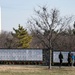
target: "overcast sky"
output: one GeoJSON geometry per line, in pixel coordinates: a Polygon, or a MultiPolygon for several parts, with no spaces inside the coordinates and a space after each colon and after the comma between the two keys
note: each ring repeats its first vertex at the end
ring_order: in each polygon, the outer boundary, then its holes
{"type": "Polygon", "coordinates": [[[25,27],[26,27],[26,23],[27,21],[30,17],[31,16],[33,15],[34,11],[33,12],[34,8],[37,9],[39,5],[40,6],[47,5],[48,9],[54,8],[58,8],[56,9],[60,10],[60,14],[63,15],[75,15],[75,0],[0,0],[0,4],[2,11],[2,30],[7,31],[12,31],[14,26],[14,28],[17,28],[18,26],[18,24],[20,24],[25,27]]]}

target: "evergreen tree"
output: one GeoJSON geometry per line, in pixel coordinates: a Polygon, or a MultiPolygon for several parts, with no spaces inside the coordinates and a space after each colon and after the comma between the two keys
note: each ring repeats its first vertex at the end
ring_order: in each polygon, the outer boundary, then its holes
{"type": "Polygon", "coordinates": [[[18,42],[18,47],[16,48],[29,48],[29,45],[31,41],[32,37],[28,34],[27,30],[22,27],[24,26],[20,26],[20,25],[19,23],[18,29],[13,28],[13,30],[16,32],[11,34],[18,39],[17,44],[18,42]]]}

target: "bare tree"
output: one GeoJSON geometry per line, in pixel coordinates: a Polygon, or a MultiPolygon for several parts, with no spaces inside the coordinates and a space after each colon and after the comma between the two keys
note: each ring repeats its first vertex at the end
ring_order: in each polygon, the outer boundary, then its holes
{"type": "Polygon", "coordinates": [[[0,48],[16,48],[17,43],[17,39],[12,36],[11,33],[12,32],[8,32],[4,31],[0,34],[0,48]]]}
{"type": "Polygon", "coordinates": [[[44,47],[44,48],[48,48],[49,51],[50,49],[50,56],[49,69],[51,69],[51,51],[53,48],[53,44],[55,40],[56,38],[57,40],[57,37],[61,32],[65,30],[67,26],[71,23],[72,17],[63,17],[63,18],[59,16],[59,11],[56,9],[51,9],[51,10],[49,13],[48,10],[46,7],[47,6],[40,7],[40,10],[36,11],[38,10],[35,10],[36,16],[32,17],[31,20],[28,21],[28,23],[30,27],[31,32],[33,32],[33,36],[37,37],[40,41],[41,43],[44,47]]]}

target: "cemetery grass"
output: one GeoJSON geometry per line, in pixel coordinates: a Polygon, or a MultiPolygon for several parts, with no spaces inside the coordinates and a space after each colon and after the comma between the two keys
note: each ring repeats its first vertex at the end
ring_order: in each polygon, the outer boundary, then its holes
{"type": "Polygon", "coordinates": [[[0,75],[75,75],[75,67],[63,67],[59,68],[58,66],[56,67],[57,66],[52,67],[51,71],[50,69],[49,71],[48,66],[35,66],[27,65],[29,66],[25,65],[27,66],[23,65],[25,66],[21,65],[0,65],[0,75]]]}

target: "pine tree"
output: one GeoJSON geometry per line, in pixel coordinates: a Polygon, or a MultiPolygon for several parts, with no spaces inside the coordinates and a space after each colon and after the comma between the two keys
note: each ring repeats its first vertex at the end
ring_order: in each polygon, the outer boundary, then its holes
{"type": "Polygon", "coordinates": [[[22,27],[24,26],[20,26],[20,25],[19,23],[18,29],[13,28],[13,29],[15,33],[12,33],[12,35],[18,39],[17,44],[18,42],[18,47],[16,48],[29,48],[29,45],[31,41],[32,37],[28,34],[27,30],[22,27]]]}

